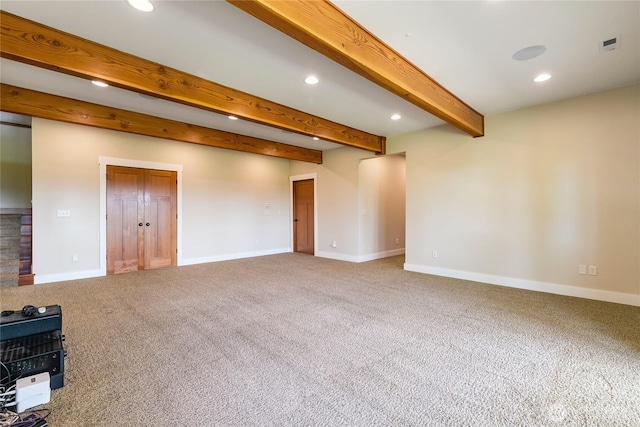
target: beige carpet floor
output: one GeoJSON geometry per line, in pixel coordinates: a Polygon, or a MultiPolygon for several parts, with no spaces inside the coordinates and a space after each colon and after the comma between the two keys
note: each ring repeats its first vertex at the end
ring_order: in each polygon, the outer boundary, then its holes
{"type": "Polygon", "coordinates": [[[65,387],[52,392],[50,423],[51,427],[97,426],[605,426],[640,426],[640,308],[526,291],[402,271],[403,256],[356,264],[292,254],[271,256],[0,290],[2,309],[19,309],[24,305],[62,305],[66,351],[65,387]]]}

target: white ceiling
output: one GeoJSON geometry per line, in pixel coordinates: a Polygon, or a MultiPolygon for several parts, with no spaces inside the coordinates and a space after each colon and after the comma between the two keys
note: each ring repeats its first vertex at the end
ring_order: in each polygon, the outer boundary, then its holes
{"type": "MultiPolygon", "coordinates": [[[[458,1],[338,0],[333,3],[481,114],[487,115],[629,84],[640,81],[640,1],[458,1]],[[544,45],[548,50],[540,57],[526,61],[514,61],[511,56],[517,51],[530,45],[544,45]],[[619,48],[609,52],[600,52],[600,42],[618,36],[619,48]],[[533,83],[533,77],[547,71],[553,77],[545,83],[533,83]]],[[[368,132],[387,137],[439,125],[443,122],[326,58],[224,1],[180,1],[156,0],[154,12],[144,13],[134,10],[123,0],[101,1],[24,1],[2,0],[0,6],[3,10],[35,21],[287,106],[368,132]],[[302,80],[309,74],[317,74],[321,83],[309,87],[302,80]],[[401,113],[402,119],[394,122],[389,119],[392,113],[401,113]]],[[[317,149],[335,148],[334,144],[240,120],[231,122],[224,116],[114,88],[100,89],[81,79],[2,59],[0,80],[4,83],[214,128],[317,149]]]]}

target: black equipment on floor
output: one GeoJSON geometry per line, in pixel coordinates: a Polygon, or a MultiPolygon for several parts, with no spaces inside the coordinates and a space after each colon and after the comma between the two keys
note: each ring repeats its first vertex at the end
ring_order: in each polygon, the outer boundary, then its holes
{"type": "Polygon", "coordinates": [[[40,333],[58,330],[62,330],[62,314],[60,305],[50,305],[39,309],[33,306],[26,306],[20,311],[3,311],[0,317],[0,341],[23,337],[40,333]]]}
{"type": "Polygon", "coordinates": [[[61,333],[62,327],[62,312],[59,304],[43,307],[26,306],[20,311],[3,311],[0,316],[0,368],[0,379],[3,384],[8,384],[21,378],[49,371],[51,389],[56,389],[64,386],[64,358],[66,354],[62,343],[66,337],[61,333]]]}

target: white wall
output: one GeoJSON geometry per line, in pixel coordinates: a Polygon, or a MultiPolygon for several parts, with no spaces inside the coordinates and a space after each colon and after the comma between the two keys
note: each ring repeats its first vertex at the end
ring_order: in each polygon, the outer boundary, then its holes
{"type": "Polygon", "coordinates": [[[387,139],[388,152],[407,152],[407,228],[406,269],[428,273],[622,303],[640,305],[640,124],[640,95],[639,84],[488,117],[486,117],[486,137],[473,139],[447,125],[387,139]],[[580,264],[597,266],[597,276],[577,274],[580,264]],[[432,257],[432,250],[438,250],[437,258],[432,257]]]}
{"type": "Polygon", "coordinates": [[[31,172],[31,128],[13,126],[1,124],[0,127],[0,208],[5,209],[31,209],[31,204],[32,179],[31,172]]]}
{"type": "Polygon", "coordinates": [[[323,152],[323,164],[320,165],[291,161],[291,175],[317,174],[318,249],[317,256],[356,262],[364,261],[404,253],[404,158],[400,156],[390,156],[371,159],[371,152],[345,147],[323,152]],[[398,245],[394,244],[396,236],[400,239],[398,245]],[[337,242],[335,248],[330,246],[333,241],[337,242]]]}
{"type": "Polygon", "coordinates": [[[36,283],[101,275],[100,224],[100,157],[114,158],[145,162],[178,165],[182,166],[179,200],[180,216],[179,257],[181,264],[196,263],[290,251],[289,236],[289,162],[285,160],[106,130],[33,118],[33,183],[34,269],[36,283]],[[55,215],[58,209],[70,210],[72,216],[59,218],[55,215]],[[265,203],[270,203],[269,214],[265,213],[265,203]],[[78,254],[78,261],[72,262],[72,254],[78,254]]]}

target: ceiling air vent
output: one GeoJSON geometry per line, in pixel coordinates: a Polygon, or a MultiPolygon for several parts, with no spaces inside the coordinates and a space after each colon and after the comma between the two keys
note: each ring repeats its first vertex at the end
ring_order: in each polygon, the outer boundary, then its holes
{"type": "Polygon", "coordinates": [[[616,49],[619,45],[619,37],[615,37],[608,39],[601,42],[600,47],[600,51],[603,52],[611,51],[616,49]]]}

